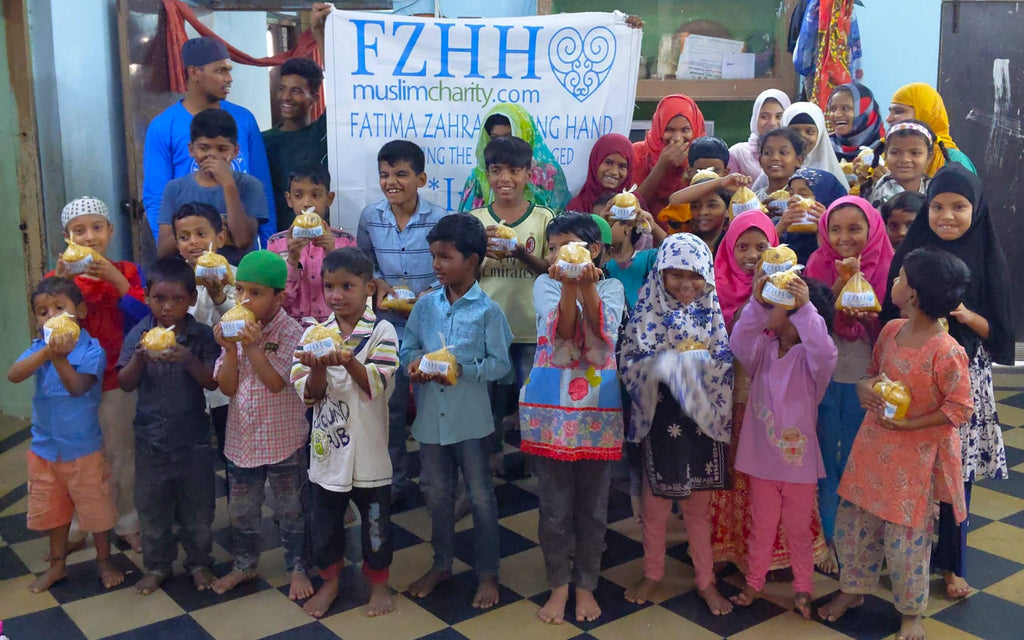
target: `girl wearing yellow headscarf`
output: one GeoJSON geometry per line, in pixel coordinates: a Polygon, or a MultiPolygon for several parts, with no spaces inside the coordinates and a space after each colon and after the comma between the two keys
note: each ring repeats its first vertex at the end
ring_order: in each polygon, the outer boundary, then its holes
{"type": "Polygon", "coordinates": [[[929,126],[936,135],[936,150],[926,171],[928,176],[933,176],[946,162],[945,154],[940,151],[945,148],[950,161],[957,162],[973,172],[978,173],[970,159],[959,149],[951,137],[949,118],[942,97],[934,88],[925,83],[913,83],[901,87],[893,95],[887,119],[887,123],[890,127],[896,123],[912,119],[920,120],[929,126]]]}

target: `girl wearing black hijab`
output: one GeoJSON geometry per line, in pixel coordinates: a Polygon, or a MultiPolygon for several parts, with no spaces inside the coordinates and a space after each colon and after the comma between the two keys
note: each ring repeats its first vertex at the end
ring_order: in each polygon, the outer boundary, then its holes
{"type": "MultiPolygon", "coordinates": [[[[992,377],[992,363],[1013,365],[1015,355],[1014,332],[1010,306],[1008,268],[983,195],[981,179],[959,164],[950,163],[937,172],[929,185],[926,204],[915,220],[891,264],[888,291],[901,268],[904,257],[918,247],[931,246],[943,249],[962,259],[971,270],[971,281],[962,305],[949,316],[949,332],[964,347],[970,360],[970,376],[975,411],[970,421],[960,427],[965,495],[969,508],[971,484],[986,478],[1007,478],[1007,470],[1004,445],[996,411],[992,377]]],[[[970,594],[971,589],[963,578],[969,520],[956,525],[951,505],[941,504],[938,543],[933,556],[933,569],[942,571],[949,598],[961,598],[970,594]]],[[[896,317],[898,313],[888,294],[882,315],[883,321],[896,317]]]]}

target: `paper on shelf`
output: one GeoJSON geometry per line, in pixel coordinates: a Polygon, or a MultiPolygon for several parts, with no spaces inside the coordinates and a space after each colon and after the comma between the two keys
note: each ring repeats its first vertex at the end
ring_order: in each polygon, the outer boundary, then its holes
{"type": "Polygon", "coordinates": [[[722,62],[721,77],[724,79],[751,79],[755,77],[755,54],[751,53],[734,53],[723,56],[722,62]]]}
{"type": "Polygon", "coordinates": [[[723,77],[723,61],[726,55],[742,53],[745,42],[692,34],[682,34],[682,46],[676,76],[680,79],[719,79],[723,77]]]}

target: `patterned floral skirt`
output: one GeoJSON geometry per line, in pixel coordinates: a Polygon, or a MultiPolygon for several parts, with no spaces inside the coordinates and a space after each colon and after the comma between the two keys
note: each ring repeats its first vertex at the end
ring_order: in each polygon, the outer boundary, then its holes
{"type": "Polygon", "coordinates": [[[982,346],[970,363],[969,373],[975,410],[971,419],[960,427],[963,477],[965,482],[977,482],[987,478],[1003,479],[1008,477],[1005,450],[997,413],[993,384],[991,358],[982,346]]]}
{"type": "Polygon", "coordinates": [[[654,496],[680,500],[689,497],[692,491],[722,489],[728,486],[729,477],[727,467],[727,444],[713,440],[702,432],[694,421],[684,413],[666,385],[662,384],[659,388],[659,400],[649,433],[642,443],[644,463],[654,496]]]}

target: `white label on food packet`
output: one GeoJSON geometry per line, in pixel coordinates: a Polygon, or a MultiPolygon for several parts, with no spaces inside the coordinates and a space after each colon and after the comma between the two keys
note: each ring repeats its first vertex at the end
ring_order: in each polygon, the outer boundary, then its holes
{"type": "Polygon", "coordinates": [[[303,351],[306,352],[311,353],[316,357],[322,357],[332,352],[335,347],[334,341],[331,337],[327,337],[320,340],[314,341],[307,344],[303,345],[303,351]]]}
{"type": "Polygon", "coordinates": [[[788,207],[788,200],[771,200],[768,205],[770,211],[774,213],[777,212],[777,215],[781,215],[788,207]]]}
{"type": "Polygon", "coordinates": [[[49,327],[44,326],[43,329],[44,343],[48,345],[50,342],[53,331],[53,329],[49,327]]]}
{"type": "Polygon", "coordinates": [[[508,252],[514,250],[518,244],[518,239],[514,237],[512,238],[490,238],[490,244],[500,250],[508,252]]]}
{"type": "Polygon", "coordinates": [[[795,296],[787,290],[781,289],[772,283],[768,281],[764,286],[762,292],[762,297],[772,303],[783,305],[795,305],[795,296]]]}
{"type": "Polygon", "coordinates": [[[843,292],[841,298],[841,306],[850,309],[871,309],[875,307],[877,301],[873,290],[866,292],[843,292]]]}
{"type": "Polygon", "coordinates": [[[890,402],[886,402],[885,406],[884,413],[885,418],[889,420],[893,420],[898,409],[897,405],[890,402]]]}
{"type": "Polygon", "coordinates": [[[565,276],[571,278],[578,278],[586,265],[584,264],[580,264],[570,263],[563,260],[559,260],[557,265],[562,271],[565,276]]]}
{"type": "Polygon", "coordinates": [[[323,235],[324,232],[322,224],[315,227],[309,228],[296,226],[292,228],[292,238],[315,238],[323,235]]]}
{"type": "Polygon", "coordinates": [[[412,300],[416,298],[416,294],[407,288],[396,288],[393,295],[387,296],[391,299],[406,300],[412,300]]]}
{"type": "Polygon", "coordinates": [[[693,349],[680,352],[683,356],[699,360],[710,360],[710,352],[706,349],[693,349]]]}
{"type": "Polygon", "coordinates": [[[753,210],[760,210],[760,204],[756,199],[745,203],[737,203],[732,205],[733,215],[734,217],[746,211],[753,210]]]}
{"type": "Polygon", "coordinates": [[[94,259],[91,253],[80,260],[68,263],[66,261],[65,266],[70,274],[77,274],[86,271],[88,265],[92,263],[94,259]]]}
{"type": "Polygon", "coordinates": [[[222,335],[225,337],[237,337],[245,326],[245,320],[234,320],[232,321],[221,321],[222,335]]]}
{"type": "Polygon", "coordinates": [[[626,221],[635,220],[637,216],[636,207],[625,207],[611,206],[610,211],[614,219],[626,221]]]}
{"type": "Polygon", "coordinates": [[[773,263],[763,262],[761,268],[766,275],[773,275],[780,272],[785,271],[793,267],[794,265],[793,260],[780,263],[773,263]]]}
{"type": "Polygon", "coordinates": [[[447,375],[449,369],[450,363],[446,362],[432,360],[425,357],[420,360],[419,368],[420,372],[426,374],[434,374],[447,375]]]}
{"type": "Polygon", "coordinates": [[[225,276],[227,271],[227,265],[221,265],[213,267],[196,266],[196,277],[210,277],[222,280],[225,276]]]}

